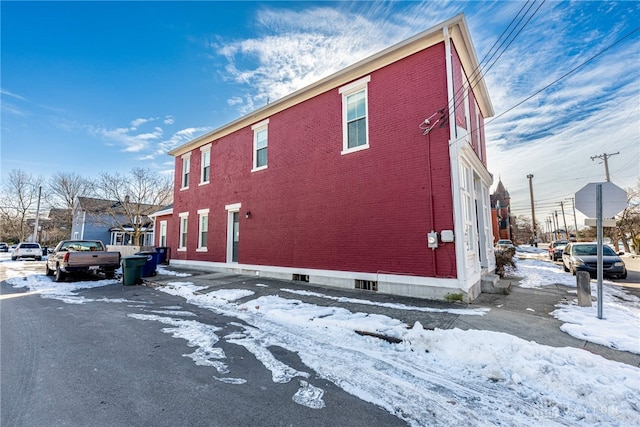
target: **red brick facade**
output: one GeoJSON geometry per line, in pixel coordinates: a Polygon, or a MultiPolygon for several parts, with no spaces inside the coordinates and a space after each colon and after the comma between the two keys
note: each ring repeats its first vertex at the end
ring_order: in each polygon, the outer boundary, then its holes
{"type": "MultiPolygon", "coordinates": [[[[174,207],[168,237],[173,260],[219,263],[229,263],[229,205],[239,206],[239,236],[237,264],[254,268],[258,266],[281,267],[292,269],[399,275],[451,279],[458,277],[456,242],[440,242],[436,251],[427,247],[427,232],[455,229],[453,186],[450,152],[451,128],[446,112],[449,98],[445,41],[441,41],[383,66],[354,73],[351,79],[341,81],[286,108],[260,109],[261,115],[247,116],[235,128],[230,123],[228,131],[214,132],[197,140],[186,149],[176,150],[174,207]],[[343,154],[342,87],[360,78],[368,78],[367,91],[369,148],[343,154]],[[253,171],[253,125],[268,119],[268,160],[266,169],[253,171]],[[201,147],[210,143],[210,182],[200,185],[201,147]],[[199,211],[208,214],[207,247],[198,249],[199,211]],[[445,119],[425,135],[418,125],[442,108],[445,119]],[[187,247],[179,250],[180,216],[188,215],[187,247]],[[183,158],[190,155],[190,178],[188,189],[182,189],[183,158]]],[[[462,88],[463,77],[457,51],[453,49],[454,88],[462,88]]],[[[484,138],[471,137],[474,152],[484,153],[484,138]]],[[[471,117],[475,117],[477,109],[475,98],[470,90],[471,117]]],[[[461,109],[464,125],[465,107],[456,106],[455,118],[461,109]]],[[[476,122],[471,120],[470,127],[477,130],[476,122]]]]}

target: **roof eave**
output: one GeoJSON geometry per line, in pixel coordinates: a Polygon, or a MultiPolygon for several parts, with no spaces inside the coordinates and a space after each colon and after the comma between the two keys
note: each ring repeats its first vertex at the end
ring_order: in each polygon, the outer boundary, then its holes
{"type": "MultiPolygon", "coordinates": [[[[452,34],[457,36],[465,50],[463,64],[466,69],[475,70],[478,64],[467,28],[465,19],[463,14],[458,14],[452,18],[436,25],[412,37],[394,45],[280,99],[264,106],[223,126],[190,141],[168,152],[169,155],[176,157],[183,155],[202,145],[214,141],[264,119],[313,97],[339,87],[360,77],[434,45],[444,40],[442,28],[449,27],[452,34]],[[452,30],[459,28],[458,32],[452,30]]],[[[484,81],[480,78],[476,91],[480,90],[479,103],[484,117],[489,117],[493,115],[493,110],[484,81]]]]}

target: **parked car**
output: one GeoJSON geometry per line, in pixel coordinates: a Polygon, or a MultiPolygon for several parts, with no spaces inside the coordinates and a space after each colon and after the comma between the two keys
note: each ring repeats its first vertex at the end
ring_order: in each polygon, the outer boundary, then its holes
{"type": "Polygon", "coordinates": [[[42,249],[39,243],[24,242],[20,242],[17,246],[12,252],[11,259],[15,261],[22,258],[32,258],[35,260],[40,261],[42,258],[42,249]]]}
{"type": "Polygon", "coordinates": [[[46,265],[46,275],[50,276],[54,275],[56,282],[64,281],[68,276],[89,273],[94,274],[103,273],[107,279],[112,279],[115,275],[115,270],[119,268],[121,259],[119,252],[106,251],[102,242],[98,240],[66,240],[60,242],[48,257],[46,265]]]}
{"type": "Polygon", "coordinates": [[[8,243],[0,242],[0,252],[8,252],[9,248],[10,247],[6,244],[8,243]]]}
{"type": "MultiPolygon", "coordinates": [[[[577,242],[571,242],[565,248],[562,255],[564,270],[575,275],[577,271],[588,271],[593,278],[597,275],[597,243],[577,242]]],[[[627,277],[627,271],[623,260],[618,256],[623,253],[616,254],[610,246],[603,245],[603,276],[624,279],[627,277]]]]}
{"type": "Polygon", "coordinates": [[[503,251],[510,248],[515,248],[515,247],[512,241],[508,239],[501,239],[496,242],[495,248],[498,250],[503,251]]]}
{"type": "Polygon", "coordinates": [[[563,251],[566,246],[570,241],[564,240],[557,240],[550,243],[548,250],[550,259],[554,261],[561,260],[563,251]]]}

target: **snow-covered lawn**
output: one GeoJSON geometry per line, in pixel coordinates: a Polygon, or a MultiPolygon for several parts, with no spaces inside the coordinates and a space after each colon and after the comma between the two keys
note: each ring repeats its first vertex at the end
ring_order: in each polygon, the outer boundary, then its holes
{"type": "MultiPolygon", "coordinates": [[[[252,297],[255,292],[245,289],[226,289],[205,293],[186,276],[176,278],[159,290],[181,297],[186,302],[236,319],[235,332],[220,337],[220,327],[203,323],[182,304],[155,312],[148,307],[132,306],[131,318],[158,323],[163,332],[187,341],[190,351],[184,355],[199,365],[212,367],[212,379],[240,387],[251,387],[251,378],[245,378],[226,357],[220,342],[244,347],[269,370],[275,383],[297,381],[300,389],[291,397],[294,402],[319,411],[325,406],[319,379],[329,380],[349,393],[383,408],[412,425],[479,425],[529,426],[534,425],[640,425],[640,368],[608,360],[580,349],[548,347],[503,333],[472,330],[426,330],[418,323],[410,325],[386,316],[349,311],[339,306],[339,298],[330,306],[313,305],[300,300],[300,290],[275,289],[267,295],[252,297]],[[279,361],[269,349],[278,346],[298,354],[307,369],[300,371],[279,361]],[[397,338],[398,344],[353,332],[362,331],[397,338]]],[[[604,320],[596,319],[595,307],[582,309],[575,304],[559,306],[553,314],[564,322],[563,330],[584,339],[639,353],[640,329],[640,300],[620,289],[605,285],[604,320]]],[[[4,263],[9,283],[15,287],[25,287],[48,298],[58,298],[69,303],[92,303],[77,292],[84,288],[99,286],[122,286],[116,280],[55,284],[41,273],[24,269],[29,262],[10,262],[4,263]]],[[[574,279],[557,265],[536,258],[534,250],[531,256],[521,252],[517,274],[525,277],[521,285],[530,287],[561,283],[575,287],[574,279]]],[[[476,309],[456,310],[462,316],[479,316],[486,312],[476,309]]],[[[401,310],[421,310],[425,307],[397,306],[401,310]]],[[[255,285],[263,294],[268,285],[255,285]]],[[[315,297],[332,297],[314,292],[315,297]]],[[[158,274],[169,274],[162,267],[158,274]]]]}

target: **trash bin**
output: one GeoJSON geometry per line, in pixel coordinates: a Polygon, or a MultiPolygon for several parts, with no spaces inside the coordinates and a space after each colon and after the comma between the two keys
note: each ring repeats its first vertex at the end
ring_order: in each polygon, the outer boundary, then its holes
{"type": "Polygon", "coordinates": [[[155,250],[159,255],[158,256],[158,264],[168,264],[169,262],[169,252],[170,248],[168,247],[156,247],[155,250]]]}
{"type": "Polygon", "coordinates": [[[158,262],[159,253],[154,251],[147,251],[143,252],[139,252],[134,255],[139,256],[144,256],[146,260],[145,264],[142,268],[142,277],[146,277],[155,276],[158,262]]]}
{"type": "Polygon", "coordinates": [[[121,258],[121,265],[122,269],[123,285],[127,286],[132,285],[138,284],[142,282],[142,269],[145,265],[147,261],[147,257],[134,255],[135,256],[126,256],[121,258]]]}

